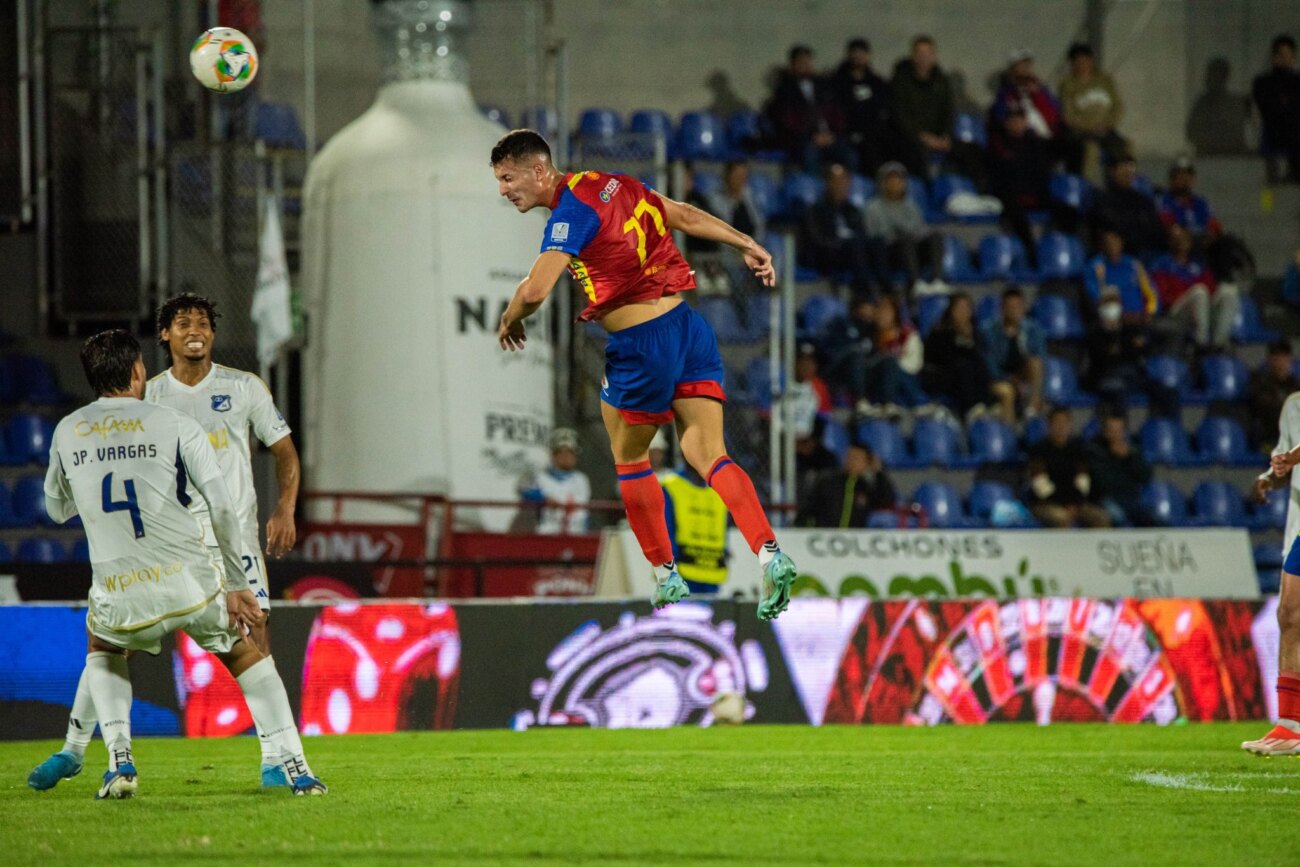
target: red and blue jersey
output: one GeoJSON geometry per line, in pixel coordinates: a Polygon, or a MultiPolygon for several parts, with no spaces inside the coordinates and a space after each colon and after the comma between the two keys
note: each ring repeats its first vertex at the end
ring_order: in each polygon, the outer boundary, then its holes
{"type": "Polygon", "coordinates": [[[590,301],[578,318],[597,321],[611,310],[632,303],[647,301],[695,288],[694,276],[667,229],[664,203],[656,193],[631,176],[588,171],[566,174],[551,204],[552,213],[545,230],[541,251],[561,251],[571,255],[569,270],[590,301]]]}

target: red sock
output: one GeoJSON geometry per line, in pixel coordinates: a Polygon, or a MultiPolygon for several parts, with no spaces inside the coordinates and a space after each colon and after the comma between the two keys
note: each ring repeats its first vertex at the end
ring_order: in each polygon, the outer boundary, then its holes
{"type": "Polygon", "coordinates": [[[725,455],[714,463],[706,476],[706,482],[719,494],[738,527],[755,553],[766,543],[775,540],[775,536],[759,500],[752,482],[747,473],[725,455]]]}
{"type": "Polygon", "coordinates": [[[647,559],[652,565],[659,566],[673,561],[672,549],[665,518],[665,502],[662,489],[648,460],[631,464],[616,464],[619,485],[629,523],[647,559]]]}
{"type": "Polygon", "coordinates": [[[1280,672],[1277,681],[1278,717],[1282,720],[1286,720],[1296,723],[1300,723],[1300,673],[1292,672],[1280,672]]]}

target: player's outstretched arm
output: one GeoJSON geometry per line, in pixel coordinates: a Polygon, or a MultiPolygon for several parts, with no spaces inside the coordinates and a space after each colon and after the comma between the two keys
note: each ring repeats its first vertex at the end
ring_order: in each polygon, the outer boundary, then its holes
{"type": "Polygon", "coordinates": [[[560,276],[568,266],[571,256],[565,252],[548,250],[539,255],[526,278],[520,283],[514,296],[501,318],[498,334],[498,340],[503,350],[515,351],[523,349],[526,338],[523,321],[537,311],[549,296],[560,276]]]}
{"type": "Polygon", "coordinates": [[[764,285],[770,287],[775,284],[775,274],[771,254],[751,237],[741,232],[715,216],[686,203],[661,197],[665,207],[665,216],[668,227],[673,230],[679,230],[698,238],[727,244],[740,252],[749,268],[764,285]]]}

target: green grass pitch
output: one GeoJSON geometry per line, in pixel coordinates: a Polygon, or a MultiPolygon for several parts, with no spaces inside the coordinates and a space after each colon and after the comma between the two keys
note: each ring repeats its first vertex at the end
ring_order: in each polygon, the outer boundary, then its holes
{"type": "Polygon", "coordinates": [[[1246,756],[1237,745],[1264,732],[1259,723],[1169,727],[1084,725],[913,728],[756,726],[656,731],[555,730],[428,733],[307,739],[308,759],[333,790],[324,798],[306,799],[257,789],[258,750],[253,740],[136,739],[141,794],[129,802],[92,801],[106,753],[97,739],[82,775],[42,794],[25,787],[28,770],[60,745],[55,742],[0,743],[0,863],[50,865],[311,863],[721,864],[1295,864],[1300,858],[1300,761],[1246,756]]]}

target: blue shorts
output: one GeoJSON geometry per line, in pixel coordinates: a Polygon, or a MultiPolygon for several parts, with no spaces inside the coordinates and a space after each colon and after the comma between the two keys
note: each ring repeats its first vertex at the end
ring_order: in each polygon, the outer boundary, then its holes
{"type": "Polygon", "coordinates": [[[702,397],[725,401],[724,372],[716,338],[709,325],[692,307],[683,302],[666,314],[623,330],[610,333],[606,348],[606,369],[601,392],[602,401],[620,410],[624,420],[633,425],[662,425],[674,420],[672,404],[675,399],[702,397]]]}
{"type": "Polygon", "coordinates": [[[1293,540],[1283,565],[1282,571],[1291,575],[1300,576],[1300,534],[1293,540]]]}

